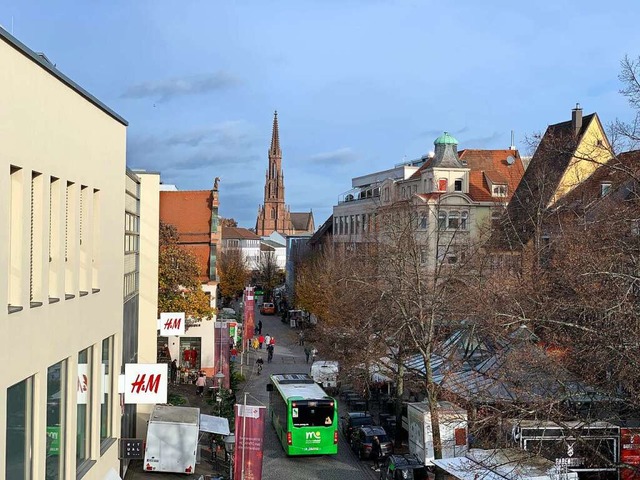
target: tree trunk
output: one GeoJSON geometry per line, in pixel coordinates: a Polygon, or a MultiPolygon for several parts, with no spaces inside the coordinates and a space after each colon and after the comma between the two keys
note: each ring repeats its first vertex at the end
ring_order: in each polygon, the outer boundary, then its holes
{"type": "MultiPolygon", "coordinates": [[[[431,426],[433,441],[434,459],[442,459],[442,443],[440,433],[440,427],[438,401],[438,387],[434,382],[432,368],[431,370],[430,358],[423,358],[425,366],[426,378],[427,399],[430,411],[431,426]]],[[[444,475],[441,469],[436,468],[436,480],[444,480],[444,475]]]]}
{"type": "Polygon", "coordinates": [[[398,358],[398,364],[396,386],[397,384],[395,399],[395,416],[396,420],[395,441],[395,447],[400,449],[402,442],[402,399],[404,392],[404,378],[405,368],[403,364],[404,360],[401,354],[398,358]]]}

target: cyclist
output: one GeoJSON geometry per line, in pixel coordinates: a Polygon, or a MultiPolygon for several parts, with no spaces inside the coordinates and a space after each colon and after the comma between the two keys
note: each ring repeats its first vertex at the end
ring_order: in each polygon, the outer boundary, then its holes
{"type": "Polygon", "coordinates": [[[263,357],[261,357],[256,360],[257,374],[261,374],[264,362],[262,358],[263,357]]]}

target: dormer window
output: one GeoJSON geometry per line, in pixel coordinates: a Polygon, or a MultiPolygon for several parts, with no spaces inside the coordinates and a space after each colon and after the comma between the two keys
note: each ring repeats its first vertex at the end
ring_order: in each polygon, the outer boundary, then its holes
{"type": "Polygon", "coordinates": [[[507,195],[507,185],[499,184],[492,186],[492,196],[497,197],[506,197],[507,195]]]}
{"type": "Polygon", "coordinates": [[[463,188],[463,183],[462,179],[456,179],[454,183],[454,191],[461,192],[462,192],[463,188]]]}
{"type": "Polygon", "coordinates": [[[612,185],[612,184],[608,182],[604,182],[600,184],[601,189],[600,192],[600,196],[603,197],[610,193],[612,185]]]}
{"type": "Polygon", "coordinates": [[[442,178],[438,179],[438,191],[441,192],[446,192],[447,190],[447,179],[445,178],[442,178]]]}
{"type": "Polygon", "coordinates": [[[429,193],[433,192],[433,179],[431,178],[428,179],[427,189],[427,193],[429,193]]]}

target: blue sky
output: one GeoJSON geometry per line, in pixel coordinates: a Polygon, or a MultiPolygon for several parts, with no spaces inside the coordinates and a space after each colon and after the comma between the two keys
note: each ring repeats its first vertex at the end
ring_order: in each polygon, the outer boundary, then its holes
{"type": "Polygon", "coordinates": [[[45,52],[57,67],[128,120],[128,166],[160,171],[163,183],[175,183],[180,190],[210,189],[216,176],[220,176],[221,215],[236,218],[243,227],[254,227],[258,206],[262,201],[273,112],[278,109],[287,201],[293,212],[313,209],[317,227],[327,218],[341,193],[350,189],[350,179],[432,151],[434,139],[444,130],[455,133],[461,148],[508,148],[511,130],[515,130],[517,146],[524,148],[524,136],[544,130],[547,124],[570,119],[570,109],[579,101],[587,114],[596,110],[605,123],[632,116],[625,99],[619,95],[619,63],[624,55],[640,56],[640,3],[636,0],[561,0],[530,2],[460,0],[456,2],[434,2],[426,0],[161,0],[59,1],[5,0],[0,11],[0,24],[33,50],[45,52]]]}

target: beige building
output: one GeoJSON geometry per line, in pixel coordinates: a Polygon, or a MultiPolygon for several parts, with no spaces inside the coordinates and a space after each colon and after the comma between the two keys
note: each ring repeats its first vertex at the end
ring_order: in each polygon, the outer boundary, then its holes
{"type": "Polygon", "coordinates": [[[8,307],[0,314],[4,343],[0,356],[0,477],[10,479],[102,479],[119,471],[118,444],[121,417],[116,374],[121,372],[123,336],[123,292],[126,128],[127,122],[56,69],[45,57],[39,56],[0,28],[0,191],[4,197],[0,205],[0,302],[8,307]]]}

